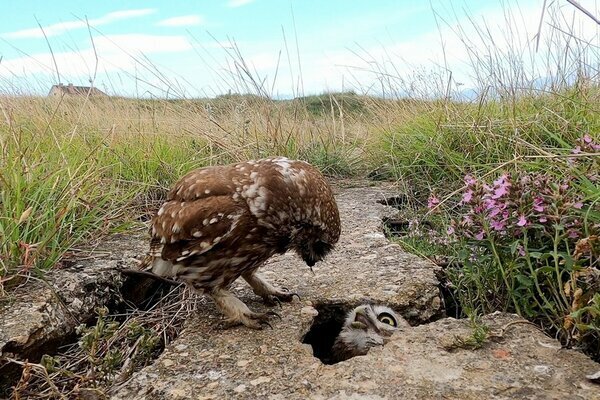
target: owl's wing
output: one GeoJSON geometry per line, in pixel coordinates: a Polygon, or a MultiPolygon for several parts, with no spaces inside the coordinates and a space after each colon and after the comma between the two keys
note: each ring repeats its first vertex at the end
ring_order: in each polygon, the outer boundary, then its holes
{"type": "Polygon", "coordinates": [[[235,229],[239,226],[245,210],[242,205],[234,201],[230,194],[223,196],[208,196],[191,201],[170,200],[163,205],[153,219],[151,225],[151,252],[173,262],[179,262],[188,257],[203,254],[210,250],[221,241],[233,234],[235,229]]]}

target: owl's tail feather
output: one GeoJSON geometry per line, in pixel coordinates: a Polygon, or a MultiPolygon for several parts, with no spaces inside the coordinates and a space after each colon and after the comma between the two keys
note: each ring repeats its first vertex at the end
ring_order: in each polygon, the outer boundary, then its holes
{"type": "Polygon", "coordinates": [[[173,286],[181,285],[181,282],[178,282],[153,273],[149,271],[138,270],[132,269],[123,269],[119,271],[124,275],[131,277],[147,277],[160,282],[166,283],[173,286]]]}

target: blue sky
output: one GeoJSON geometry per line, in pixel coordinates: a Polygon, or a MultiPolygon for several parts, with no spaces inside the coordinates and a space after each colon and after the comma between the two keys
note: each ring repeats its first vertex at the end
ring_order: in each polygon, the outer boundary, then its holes
{"type": "MultiPolygon", "coordinates": [[[[262,90],[276,98],[346,89],[365,91],[377,85],[375,68],[393,68],[395,74],[408,76],[420,68],[431,69],[442,64],[453,69],[465,82],[470,78],[464,65],[468,56],[461,39],[451,33],[457,24],[467,28],[469,20],[484,21],[501,32],[503,16],[508,8],[517,10],[522,20],[524,42],[531,41],[542,9],[543,0],[474,0],[446,1],[386,0],[368,1],[346,0],[316,0],[120,1],[56,1],[26,0],[0,2],[0,91],[45,93],[55,81],[86,85],[92,80],[96,86],[113,94],[133,96],[212,96],[229,90],[242,92],[249,89],[236,76],[241,59],[235,53],[239,51],[256,80],[262,82],[262,90]],[[53,62],[49,49],[49,44],[55,58],[53,62]],[[40,24],[47,37],[46,43],[40,24]]],[[[596,0],[587,0],[589,7],[596,0]]]]}

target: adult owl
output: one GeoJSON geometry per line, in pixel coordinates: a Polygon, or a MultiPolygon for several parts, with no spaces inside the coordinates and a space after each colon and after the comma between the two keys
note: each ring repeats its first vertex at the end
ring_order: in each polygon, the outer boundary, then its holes
{"type": "Polygon", "coordinates": [[[335,340],[331,351],[331,355],[327,362],[331,364],[346,360],[355,356],[367,354],[370,348],[384,345],[398,328],[409,326],[407,322],[396,314],[391,308],[381,305],[373,305],[365,304],[357,307],[348,313],[343,325],[341,331],[335,340]]]}
{"type": "Polygon", "coordinates": [[[267,302],[290,301],[295,294],[284,288],[276,288],[257,273],[257,269],[271,256],[293,250],[311,267],[323,259],[333,248],[340,236],[340,221],[338,208],[330,187],[317,169],[306,162],[278,157],[221,166],[206,167],[191,171],[175,184],[165,202],[151,220],[150,254],[153,273],[165,277],[176,277],[198,291],[211,297],[225,317],[227,325],[241,324],[259,330],[273,313],[259,313],[251,311],[244,303],[227,290],[228,286],[241,275],[257,294],[267,302]]]}

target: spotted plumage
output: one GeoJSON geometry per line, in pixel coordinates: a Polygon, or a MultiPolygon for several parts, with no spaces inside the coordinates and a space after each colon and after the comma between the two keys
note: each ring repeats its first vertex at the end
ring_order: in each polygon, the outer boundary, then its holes
{"type": "Polygon", "coordinates": [[[207,167],[191,171],[176,183],[151,222],[150,255],[152,259],[152,272],[159,275],[175,277],[182,280],[198,291],[212,297],[231,323],[239,323],[258,329],[268,316],[250,311],[242,302],[226,290],[228,286],[241,275],[252,287],[254,292],[268,301],[277,300],[290,301],[294,293],[273,287],[255,271],[271,256],[293,250],[310,266],[323,259],[338,241],[340,233],[339,211],[330,188],[319,171],[306,162],[279,157],[220,166],[207,167]]]}

